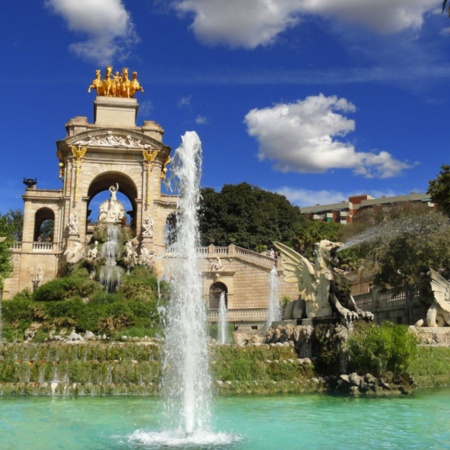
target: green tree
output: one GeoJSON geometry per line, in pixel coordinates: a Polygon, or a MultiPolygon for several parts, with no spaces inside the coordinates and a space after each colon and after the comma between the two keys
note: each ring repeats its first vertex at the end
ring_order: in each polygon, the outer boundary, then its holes
{"type": "Polygon", "coordinates": [[[439,210],[449,217],[450,217],[450,165],[441,165],[441,171],[436,179],[429,181],[428,193],[431,197],[432,201],[438,205],[439,210]]]}
{"type": "Polygon", "coordinates": [[[257,251],[268,249],[272,246],[273,241],[289,242],[303,226],[306,220],[301,214],[299,208],[292,205],[284,196],[264,190],[246,183],[242,183],[235,185],[224,185],[219,193],[210,188],[204,188],[201,192],[202,198],[200,208],[200,229],[202,246],[212,244],[219,246],[225,246],[233,244],[257,251]]]}
{"type": "Polygon", "coordinates": [[[0,247],[0,287],[3,287],[4,279],[8,277],[12,270],[11,253],[10,249],[13,242],[21,239],[21,235],[23,224],[23,214],[21,210],[10,210],[5,214],[0,214],[0,240],[1,238],[0,247]]]}
{"type": "MultiPolygon", "coordinates": [[[[393,220],[379,226],[372,241],[361,246],[366,250],[364,263],[376,271],[375,284],[384,285],[393,289],[398,292],[405,291],[406,295],[407,305],[411,305],[413,296],[419,289],[421,293],[421,299],[425,302],[431,301],[431,293],[426,275],[430,268],[443,272],[445,277],[449,271],[450,265],[450,222],[447,217],[437,211],[429,211],[428,213],[418,216],[393,220]]],[[[411,312],[408,306],[407,311],[411,312]]]]}
{"type": "Polygon", "coordinates": [[[315,244],[325,239],[335,242],[341,241],[342,237],[342,233],[344,226],[335,222],[324,222],[306,221],[303,228],[297,230],[295,237],[290,241],[295,250],[311,260],[313,256],[315,244]]]}

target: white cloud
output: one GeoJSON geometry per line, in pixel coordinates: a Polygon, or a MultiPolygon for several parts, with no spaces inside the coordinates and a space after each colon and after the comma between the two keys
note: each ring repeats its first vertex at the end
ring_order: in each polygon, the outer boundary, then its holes
{"type": "Polygon", "coordinates": [[[411,28],[416,29],[420,28],[423,22],[424,14],[436,9],[437,2],[432,3],[428,0],[379,0],[375,1],[363,0],[245,0],[245,11],[242,0],[176,0],[173,5],[178,12],[193,15],[193,21],[190,27],[199,40],[209,45],[224,44],[234,47],[241,47],[252,49],[260,45],[272,44],[279,34],[291,27],[298,25],[305,16],[312,15],[334,19],[338,21],[352,23],[364,26],[381,33],[392,33],[411,28]]]}
{"type": "Polygon", "coordinates": [[[88,40],[72,44],[70,48],[78,57],[104,65],[112,63],[114,59],[122,59],[127,53],[131,45],[139,41],[133,23],[121,0],[109,0],[106,7],[104,0],[45,0],[45,4],[52,12],[63,17],[71,31],[85,33],[88,40]]]}
{"type": "Polygon", "coordinates": [[[376,153],[357,152],[353,144],[342,139],[355,128],[355,122],[347,118],[343,113],[351,113],[356,110],[355,106],[346,99],[333,96],[328,97],[320,94],[289,104],[278,104],[272,107],[251,110],[245,117],[245,121],[249,135],[254,137],[258,140],[259,146],[258,156],[260,160],[275,160],[274,169],[283,172],[314,173],[322,173],[332,169],[352,169],[355,174],[370,178],[374,177],[385,178],[394,176],[410,166],[403,162],[395,160],[387,151],[376,153]]]}
{"type": "Polygon", "coordinates": [[[195,123],[201,125],[208,124],[208,120],[206,116],[204,116],[198,115],[195,119],[195,123]]]}
{"type": "Polygon", "coordinates": [[[288,187],[283,187],[275,190],[278,193],[285,196],[292,204],[299,206],[312,206],[318,204],[322,205],[327,204],[339,203],[348,199],[348,195],[341,192],[336,191],[322,190],[316,191],[304,189],[296,189],[288,187]]]}
{"type": "Polygon", "coordinates": [[[288,28],[297,24],[299,19],[296,15],[302,1],[296,0],[245,0],[245,4],[240,0],[181,0],[174,3],[178,12],[194,14],[194,18],[191,28],[198,39],[203,42],[211,45],[221,43],[235,47],[254,48],[260,45],[266,45],[272,43],[276,36],[288,28]]]}
{"type": "Polygon", "coordinates": [[[177,107],[180,108],[187,107],[185,106],[190,106],[191,102],[191,97],[189,94],[188,96],[184,96],[179,99],[177,103],[177,107]]]}
{"type": "MultiPolygon", "coordinates": [[[[380,191],[375,191],[371,190],[367,192],[363,191],[348,192],[346,193],[340,191],[328,190],[319,190],[317,191],[305,189],[297,189],[285,186],[273,191],[285,196],[292,204],[302,207],[340,203],[344,201],[348,201],[348,198],[353,195],[366,194],[370,195],[375,198],[389,197],[406,194],[404,192],[400,193],[392,190],[380,191]]],[[[419,189],[415,192],[421,192],[419,189]]]]}
{"type": "Polygon", "coordinates": [[[366,26],[378,32],[385,33],[395,33],[410,28],[417,29],[421,27],[423,23],[423,17],[426,12],[435,10],[438,2],[430,2],[430,0],[379,0],[375,1],[363,0],[305,0],[300,2],[302,5],[302,12],[320,15],[320,16],[331,17],[343,22],[348,22],[366,26]]]}

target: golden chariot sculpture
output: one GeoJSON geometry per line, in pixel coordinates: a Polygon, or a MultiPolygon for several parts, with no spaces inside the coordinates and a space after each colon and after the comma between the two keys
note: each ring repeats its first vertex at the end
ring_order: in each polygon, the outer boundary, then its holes
{"type": "Polygon", "coordinates": [[[107,66],[104,79],[102,79],[100,68],[96,70],[96,77],[92,82],[87,91],[91,93],[91,89],[95,89],[98,96],[129,98],[134,98],[135,93],[139,91],[144,92],[144,90],[137,79],[137,72],[133,72],[131,81],[129,78],[129,68],[123,68],[121,76],[117,70],[113,76],[113,66],[107,66]]]}

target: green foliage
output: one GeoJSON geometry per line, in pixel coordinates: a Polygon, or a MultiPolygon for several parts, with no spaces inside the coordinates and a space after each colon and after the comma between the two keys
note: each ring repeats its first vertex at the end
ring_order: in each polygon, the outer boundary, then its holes
{"type": "Polygon", "coordinates": [[[36,301],[55,301],[66,300],[75,297],[88,297],[102,288],[98,283],[83,276],[80,276],[76,273],[71,276],[57,278],[42,285],[33,294],[33,299],[36,301]]]}
{"type": "Polygon", "coordinates": [[[432,268],[444,274],[444,277],[450,275],[450,220],[442,214],[422,204],[410,204],[392,208],[380,215],[382,220],[372,227],[360,228],[358,223],[350,225],[345,228],[345,237],[351,242],[353,238],[358,244],[339,254],[344,258],[351,257],[344,262],[348,269],[362,268],[368,273],[375,274],[375,284],[388,286],[397,291],[403,290],[414,291],[422,288],[424,281],[424,275],[432,268]],[[360,231],[354,235],[355,230],[360,231]]]}
{"type": "Polygon", "coordinates": [[[23,339],[23,333],[33,322],[41,325],[34,339],[43,340],[51,329],[57,332],[74,329],[78,332],[90,331],[96,334],[105,334],[109,336],[120,337],[129,331],[131,336],[154,336],[163,334],[160,318],[157,307],[160,302],[164,302],[167,291],[167,283],[161,283],[161,301],[158,297],[158,283],[155,275],[146,268],[138,267],[125,278],[120,289],[112,293],[106,292],[103,286],[89,278],[88,270],[81,266],[72,271],[71,275],[53,280],[41,286],[32,294],[26,290],[17,294],[13,300],[4,303],[4,334],[7,340],[23,339]]]}
{"type": "Polygon", "coordinates": [[[447,217],[450,217],[450,165],[441,165],[441,171],[436,179],[429,181],[428,193],[431,197],[432,201],[438,205],[439,210],[443,212],[447,217]]]}
{"type": "Polygon", "coordinates": [[[10,210],[5,214],[0,214],[0,238],[5,238],[0,244],[0,290],[3,286],[3,282],[10,274],[12,270],[11,253],[10,249],[13,242],[21,239],[23,223],[23,214],[21,210],[10,210]]]}
{"type": "Polygon", "coordinates": [[[211,348],[212,368],[215,379],[226,381],[251,382],[252,381],[285,381],[290,382],[302,380],[313,376],[313,370],[311,365],[303,365],[298,362],[294,347],[271,347],[267,346],[255,347],[217,346],[211,348]]]}
{"type": "Polygon", "coordinates": [[[17,295],[17,300],[6,301],[2,302],[2,315],[4,338],[6,341],[12,340],[17,338],[22,339],[24,331],[27,329],[34,319],[32,310],[30,307],[32,303],[31,299],[25,297],[21,295],[17,295]]]}
{"type": "MultiPolygon", "coordinates": [[[[121,294],[128,300],[156,301],[158,298],[158,282],[154,273],[150,270],[142,266],[138,266],[126,277],[125,277],[118,291],[121,294]]],[[[162,283],[162,291],[167,292],[166,283],[162,283]]]]}
{"type": "Polygon", "coordinates": [[[354,333],[350,338],[348,342],[348,348],[350,360],[350,371],[356,371],[361,375],[369,373],[375,376],[381,376],[389,371],[397,375],[405,373],[417,355],[417,340],[415,336],[409,332],[408,327],[403,325],[396,325],[387,321],[380,326],[364,323],[359,323],[355,328],[354,333]]]}
{"type": "Polygon", "coordinates": [[[224,185],[220,192],[216,192],[211,188],[204,188],[201,192],[202,197],[199,216],[202,245],[213,244],[219,246],[225,246],[233,244],[256,251],[270,249],[274,241],[286,242],[292,239],[305,222],[299,208],[291,205],[284,196],[264,190],[246,183],[235,185],[224,185]]]}
{"type": "Polygon", "coordinates": [[[14,210],[10,209],[6,214],[0,214],[0,236],[5,236],[11,241],[17,240],[21,240],[21,237],[23,225],[23,213],[20,209],[14,210]]]}
{"type": "Polygon", "coordinates": [[[375,282],[389,285],[395,288],[418,289],[423,282],[423,275],[427,273],[430,268],[447,271],[450,267],[450,224],[447,218],[438,213],[428,213],[428,214],[410,219],[411,226],[409,226],[408,221],[402,220],[399,224],[401,231],[383,242],[375,251],[379,269],[375,282]]]}
{"type": "Polygon", "coordinates": [[[315,244],[325,239],[335,242],[341,241],[342,235],[343,225],[335,222],[323,222],[307,221],[304,227],[297,230],[295,237],[291,239],[291,243],[294,249],[306,257],[312,259],[314,255],[315,244]]]}
{"type": "Polygon", "coordinates": [[[409,371],[417,383],[419,387],[450,386],[450,347],[418,346],[418,358],[412,362],[409,371]]]}

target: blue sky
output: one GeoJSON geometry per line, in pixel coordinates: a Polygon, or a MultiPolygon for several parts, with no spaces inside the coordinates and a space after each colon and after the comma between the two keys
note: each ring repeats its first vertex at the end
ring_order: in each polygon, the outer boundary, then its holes
{"type": "Polygon", "coordinates": [[[116,71],[126,67],[136,72],[145,92],[136,94],[140,107],[138,122],[154,120],[165,129],[164,142],[176,150],[185,131],[196,130],[202,142],[204,159],[202,185],[219,190],[225,184],[248,183],[285,195],[298,206],[338,202],[353,194],[366,193],[376,197],[427,191],[429,180],[435,178],[448,159],[450,106],[450,19],[441,12],[441,1],[419,0],[173,0],[2,0],[0,8],[0,46],[3,62],[0,77],[1,117],[0,212],[22,207],[23,178],[38,178],[38,188],[60,189],[55,141],[65,138],[65,122],[76,116],[87,116],[92,123],[94,94],[86,91],[97,70],[111,63],[116,71]]]}

